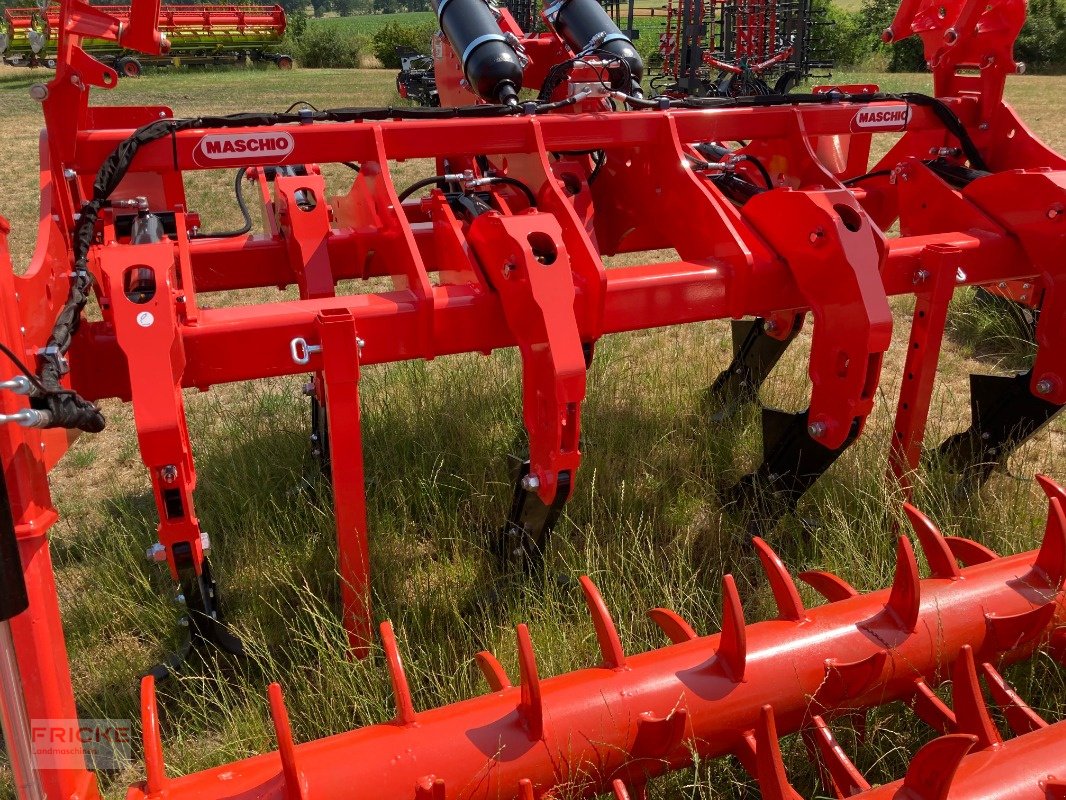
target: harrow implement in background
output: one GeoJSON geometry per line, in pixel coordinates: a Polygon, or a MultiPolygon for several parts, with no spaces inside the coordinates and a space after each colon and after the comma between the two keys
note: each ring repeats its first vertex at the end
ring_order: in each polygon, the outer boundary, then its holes
{"type": "MultiPolygon", "coordinates": [[[[894,477],[906,486],[918,469],[938,356],[952,292],[961,286],[1039,279],[1042,294],[1031,370],[974,394],[975,420],[955,466],[976,485],[1061,409],[1066,400],[1066,163],[1037,140],[1002,100],[1020,20],[1012,0],[994,0],[983,12],[963,3],[904,5],[895,25],[924,35],[938,96],[884,94],[876,86],[828,87],[810,94],[757,98],[648,98],[642,92],[643,64],[632,45],[594,0],[568,0],[545,12],[547,32],[525,34],[505,9],[495,13],[479,0],[443,0],[433,68],[443,108],[292,109],[176,120],[167,108],[89,105],[89,87],[112,87],[119,76],[82,47],[88,38],[159,56],[159,3],[135,0],[128,21],[73,0],[62,4],[56,78],[36,87],[48,129],[41,143],[42,212],[37,253],[24,275],[0,252],[0,339],[19,372],[0,389],[0,451],[20,545],[30,610],[12,623],[28,713],[38,719],[74,717],[74,703],[46,537],[56,519],[46,477],[69,446],[72,431],[99,432],[105,398],[130,404],[159,521],[150,559],[165,564],[188,602],[194,636],[239,653],[226,629],[196,505],[196,470],[183,390],[307,373],[320,451],[332,482],[343,620],[353,654],[369,652],[373,614],[360,411],[360,371],[378,364],[517,348],[522,364],[522,413],[529,455],[518,459],[511,504],[492,544],[506,557],[535,563],[579,480],[586,371],[604,334],[731,318],[756,317],[737,338],[737,357],[715,391],[757,401],[758,386],[809,315],[812,320],[810,406],[797,414],[764,410],[764,459],[728,494],[753,527],[771,528],[862,432],[878,390],[893,323],[888,298],[917,298],[891,447],[894,477]],[[233,181],[244,225],[222,232],[188,205],[187,173],[222,170],[233,181]],[[432,160],[434,168],[401,188],[395,163],[432,160]],[[351,183],[331,192],[319,163],[350,167],[351,183]],[[269,304],[228,293],[295,287],[269,304]],[[876,139],[892,140],[885,156],[872,160],[876,139]],[[628,266],[605,267],[605,258],[626,254],[628,266]],[[253,232],[253,207],[262,213],[262,231],[253,232]]],[[[595,788],[637,793],[643,777],[705,757],[736,754],[775,796],[789,797],[773,733],[813,728],[815,748],[829,736],[818,718],[914,697],[915,707],[939,729],[961,728],[936,761],[964,776],[983,769],[987,758],[1025,770],[1028,744],[970,752],[976,732],[974,691],[957,697],[953,713],[928,688],[955,668],[959,684],[972,686],[968,651],[975,665],[1024,658],[1046,634],[1061,640],[1063,529],[1059,489],[1041,551],[1000,559],[959,542],[960,569],[934,529],[915,517],[933,576],[923,583],[908,543],[901,541],[893,589],[860,598],[841,579],[820,572],[807,577],[837,603],[804,610],[784,569],[758,540],[782,618],[746,626],[730,579],[723,584],[726,620],[722,635],[700,638],[670,611],[654,614],[675,644],[643,655],[626,655],[591,584],[585,584],[604,656],[604,667],[540,682],[527,632],[518,633],[522,666],[519,688],[483,655],[493,694],[438,711],[415,714],[389,633],[385,639],[400,711],[395,722],[311,744],[293,745],[279,690],[271,690],[280,752],[204,774],[173,780],[164,776],[151,692],[145,694],[147,783],[142,792],[154,796],[342,796],[357,785],[391,798],[540,795],[591,773],[595,788]],[[781,681],[780,661],[798,665],[795,677],[781,681]],[[574,762],[558,757],[579,738],[574,762]]],[[[75,765],[43,775],[49,797],[95,796],[92,775],[75,765]]],[[[831,772],[862,790],[861,775],[839,758],[831,772]]],[[[1036,753],[1057,733],[1031,731],[1036,753]]]]}

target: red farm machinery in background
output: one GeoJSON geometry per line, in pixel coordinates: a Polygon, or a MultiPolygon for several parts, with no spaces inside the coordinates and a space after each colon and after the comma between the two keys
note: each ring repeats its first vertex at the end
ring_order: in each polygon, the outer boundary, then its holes
{"type": "MultiPolygon", "coordinates": [[[[481,0],[440,0],[434,58],[441,108],[334,108],[175,118],[168,108],[91,106],[90,89],[115,86],[117,71],[84,49],[89,39],[152,57],[166,52],[158,3],[136,0],[123,17],[75,0],[60,5],[56,76],[31,90],[43,108],[39,245],[27,271],[13,271],[0,224],[0,339],[12,374],[0,391],[0,448],[10,513],[2,515],[4,691],[5,732],[17,744],[20,720],[76,717],[47,536],[57,518],[47,478],[76,434],[91,435],[106,425],[98,400],[129,402],[158,517],[158,541],[149,556],[166,565],[189,605],[195,644],[241,651],[219,614],[207,540],[196,514],[196,471],[183,390],[308,372],[316,438],[332,479],[343,620],[353,657],[366,655],[374,633],[360,406],[360,372],[386,363],[516,347],[522,362],[522,414],[529,445],[513,476],[513,499],[488,545],[506,562],[536,563],[565,504],[582,480],[580,434],[588,368],[604,335],[721,319],[732,320],[736,356],[711,390],[737,404],[757,402],[758,389],[803,324],[812,324],[809,407],[799,413],[763,409],[763,461],[729,493],[754,530],[769,530],[862,432],[877,395],[893,325],[889,297],[913,296],[915,308],[890,448],[893,479],[907,489],[918,467],[949,302],[958,287],[1020,281],[1040,287],[1035,361],[1014,377],[973,377],[972,426],[940,446],[938,455],[972,491],[1066,404],[1066,161],[1035,138],[1002,98],[1025,8],[1019,0],[907,0],[893,22],[892,37],[921,36],[934,77],[934,95],[881,93],[873,86],[841,86],[788,95],[649,96],[638,52],[595,0],[561,0],[544,9],[545,32],[532,33],[481,0]],[[186,200],[184,176],[209,169],[234,174],[246,225],[216,235],[186,200]],[[403,188],[393,183],[391,163],[431,159],[434,173],[403,188]],[[346,192],[330,197],[319,163],[346,163],[356,173],[346,192]],[[295,287],[271,303],[234,302],[227,291],[295,287]],[[254,232],[244,184],[254,185],[265,226],[254,232]],[[870,157],[877,137],[892,137],[886,156],[870,157]],[[629,265],[605,269],[604,258],[621,253],[629,265]],[[350,280],[376,282],[353,294],[350,280]]],[[[788,572],[763,539],[752,538],[777,602],[777,618],[748,624],[732,578],[722,581],[722,631],[703,635],[668,608],[650,611],[670,645],[629,654],[595,585],[582,581],[603,660],[585,671],[542,678],[525,625],[517,629],[520,675],[510,677],[490,653],[477,654],[489,693],[435,710],[416,710],[392,629],[379,627],[397,704],[393,720],[318,741],[295,743],[280,686],[268,690],[278,750],[180,778],[167,771],[152,677],[142,683],[144,777],[131,798],[440,798],[544,798],[603,792],[641,798],[649,779],[700,760],[735,755],[771,798],[793,798],[777,737],[802,732],[833,796],[880,798],[1066,797],[1066,730],[1038,716],[1005,682],[998,669],[1043,648],[1061,663],[1066,656],[1066,494],[1051,478],[1040,478],[1049,506],[1044,540],[1034,551],[1001,557],[973,541],[945,537],[918,510],[906,508],[930,575],[922,579],[910,537],[899,538],[893,586],[867,595],[826,571],[800,575],[830,602],[806,609],[788,572]],[[872,788],[834,739],[833,719],[903,699],[942,736],[917,752],[900,783],[872,788]],[[1003,742],[982,697],[982,677],[1015,735],[1003,742]],[[950,705],[934,691],[950,677],[950,705]]],[[[79,762],[39,771],[12,746],[20,786],[39,778],[50,798],[96,798],[95,777],[79,762]]]]}
{"type": "MultiPolygon", "coordinates": [[[[281,6],[231,5],[165,5],[160,7],[157,25],[163,45],[158,53],[147,53],[123,46],[106,36],[98,37],[86,36],[82,49],[126,77],[139,77],[143,66],[166,66],[240,63],[246,60],[271,62],[284,69],[293,67],[293,57],[277,51],[286,31],[286,15],[281,6]]],[[[56,66],[60,24],[60,4],[47,2],[43,8],[9,8],[4,10],[4,31],[0,32],[0,55],[6,63],[18,66],[56,66]]],[[[93,12],[119,20],[119,25],[128,25],[131,7],[127,5],[94,5],[93,12]]]]}
{"type": "Polygon", "coordinates": [[[787,93],[812,76],[828,78],[832,65],[831,54],[826,51],[821,30],[829,23],[824,12],[817,10],[809,0],[667,0],[665,30],[660,34],[659,49],[662,66],[652,85],[674,96],[731,96],[787,93]]]}

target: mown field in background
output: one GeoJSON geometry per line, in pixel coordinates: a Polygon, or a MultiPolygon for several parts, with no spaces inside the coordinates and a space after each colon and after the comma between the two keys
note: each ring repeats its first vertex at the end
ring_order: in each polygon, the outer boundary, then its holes
{"type": "MultiPolygon", "coordinates": [[[[722,505],[721,489],[756,464],[761,440],[754,410],[726,424],[713,422],[703,391],[730,359],[728,324],[718,322],[614,336],[598,344],[584,414],[584,460],[575,493],[554,536],[543,579],[499,575],[485,550],[485,531],[503,520],[509,493],[506,456],[520,439],[520,365],[514,351],[368,368],[361,381],[376,616],[393,620],[419,710],[486,691],[471,661],[476,650],[493,650],[512,675],[517,675],[513,625],[529,622],[543,677],[586,666],[599,658],[576,579],[590,574],[606,596],[628,653],[665,644],[644,613],[654,605],[674,608],[701,632],[718,630],[721,575],[735,574],[749,622],[771,617],[772,597],[736,519],[722,505]]],[[[334,533],[326,486],[309,453],[307,407],[296,377],[186,395],[199,475],[197,511],[215,546],[212,556],[230,620],[253,654],[245,665],[192,661],[183,675],[160,686],[167,770],[176,775],[274,748],[264,688],[273,679],[284,684],[297,741],[322,736],[391,717],[391,693],[380,653],[358,664],[347,660],[336,612],[334,533]]],[[[137,677],[180,644],[179,611],[168,576],[143,558],[155,535],[154,511],[128,408],[107,402],[109,427],[102,435],[81,437],[53,474],[61,517],[52,538],[76,691],[82,716],[137,719],[137,677]]],[[[893,303],[897,324],[878,402],[864,436],[801,503],[800,514],[763,533],[792,569],[834,570],[865,591],[891,582],[894,526],[900,522],[899,497],[884,480],[885,456],[911,308],[902,300],[893,303]]],[[[97,95],[98,102],[170,104],[178,115],[281,109],[300,99],[322,107],[396,103],[392,74],[383,70],[155,72],[97,95]]],[[[1066,425],[1060,419],[1031,443],[969,503],[951,500],[949,478],[927,468],[919,477],[918,502],[950,533],[972,537],[1003,553],[1031,548],[1042,531],[1045,502],[1030,478],[1037,468],[1066,480],[1066,425]]],[[[1027,346],[962,292],[956,301],[927,439],[931,445],[968,424],[965,384],[971,371],[1003,371],[1024,366],[1027,346]]],[[[4,69],[0,71],[0,213],[11,219],[15,263],[26,265],[34,243],[38,110],[26,90],[42,73],[4,69]]],[[[932,736],[905,707],[891,706],[877,710],[856,759],[873,783],[902,776],[910,753],[932,736]]],[[[1037,133],[1066,150],[1066,79],[1027,77],[1010,80],[1008,95],[1037,133]]],[[[654,783],[652,798],[736,798],[758,796],[751,780],[734,764],[723,759],[654,783]]],[[[1066,716],[1066,672],[1039,656],[1008,671],[1031,704],[1055,720],[1066,716]]],[[[808,329],[768,383],[763,398],[771,405],[798,410],[807,396],[808,329]]],[[[229,174],[188,178],[189,204],[215,229],[237,222],[229,174]]],[[[783,742],[793,781],[805,797],[819,796],[802,743],[790,736],[783,742]]],[[[879,76],[886,90],[930,90],[929,76],[879,76]]],[[[102,780],[112,798],[143,773],[135,764],[102,780]]],[[[429,164],[395,165],[398,183],[428,175],[429,164]]],[[[331,190],[343,192],[352,178],[341,168],[325,169],[331,190]]],[[[839,735],[848,749],[857,746],[843,724],[839,735]]],[[[0,777],[0,796],[11,797],[11,786],[0,777]]],[[[841,83],[869,77],[840,74],[841,83]]],[[[201,303],[234,302],[223,295],[201,303]]]]}

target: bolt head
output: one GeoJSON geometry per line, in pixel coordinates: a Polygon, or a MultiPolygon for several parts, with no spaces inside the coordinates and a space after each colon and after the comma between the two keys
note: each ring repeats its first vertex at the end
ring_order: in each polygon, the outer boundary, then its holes
{"type": "Polygon", "coordinates": [[[924,269],[920,269],[915,272],[913,279],[913,283],[916,285],[926,282],[929,278],[931,273],[924,269]]]}
{"type": "Polygon", "coordinates": [[[157,542],[148,548],[146,552],[146,557],[149,562],[158,563],[163,563],[166,559],[166,548],[162,544],[157,542]]]}
{"type": "Polygon", "coordinates": [[[778,326],[777,322],[773,320],[766,320],[764,323],[764,330],[768,332],[773,332],[777,330],[778,326]]]}
{"type": "Polygon", "coordinates": [[[828,427],[822,422],[813,422],[808,427],[808,434],[813,438],[818,439],[825,435],[828,427]]]}
{"type": "Polygon", "coordinates": [[[538,476],[534,474],[530,474],[522,477],[521,484],[522,488],[527,491],[536,491],[540,486],[540,481],[538,476]]]}
{"type": "Polygon", "coordinates": [[[178,478],[178,471],[176,465],[166,465],[161,471],[161,477],[165,483],[172,483],[178,478]]]}
{"type": "Polygon", "coordinates": [[[1036,390],[1039,394],[1044,395],[1051,394],[1055,387],[1054,382],[1048,378],[1044,378],[1036,383],[1036,390]]]}

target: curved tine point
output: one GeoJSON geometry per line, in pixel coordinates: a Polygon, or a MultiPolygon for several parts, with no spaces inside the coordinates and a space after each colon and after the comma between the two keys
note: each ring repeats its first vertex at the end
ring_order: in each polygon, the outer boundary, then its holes
{"type": "Polygon", "coordinates": [[[664,717],[656,716],[650,712],[643,712],[638,718],[636,735],[629,749],[632,756],[637,759],[666,757],[680,745],[684,737],[688,723],[688,714],[684,708],[676,708],[664,717]]]}
{"type": "Polygon", "coordinates": [[[920,578],[915,554],[908,538],[901,535],[897,541],[897,557],[894,577],[889,599],[886,608],[905,632],[912,633],[916,630],[920,607],[920,578]]]}
{"type": "Polygon", "coordinates": [[[915,683],[915,693],[911,699],[911,705],[916,715],[929,726],[942,735],[953,733],[956,727],[956,717],[954,713],[924,681],[919,679],[915,683]]]}
{"type": "Polygon", "coordinates": [[[1051,779],[1046,781],[1044,785],[1047,800],[1066,800],[1066,780],[1051,779]]]}
{"type": "Polygon", "coordinates": [[[519,624],[516,629],[520,672],[521,692],[518,709],[519,715],[525,723],[530,737],[536,741],[543,737],[543,711],[540,679],[530,636],[526,624],[519,624]]]}
{"type": "Polygon", "coordinates": [[[921,748],[912,759],[903,782],[903,788],[911,791],[915,797],[919,797],[923,800],[946,800],[955,774],[962,760],[977,741],[977,737],[965,734],[950,734],[933,740],[921,748]]]}
{"type": "Polygon", "coordinates": [[[836,602],[858,596],[859,592],[846,581],[833,573],[816,570],[800,572],[797,577],[825,598],[830,603],[836,602]]]}
{"type": "Polygon", "coordinates": [[[475,660],[492,691],[500,691],[511,688],[512,684],[506,672],[500,663],[490,651],[482,651],[475,654],[475,660]]]}
{"type": "Polygon", "coordinates": [[[759,720],[755,731],[756,751],[756,778],[763,800],[793,800],[793,790],[788,781],[778,739],[772,705],[764,705],[760,710],[759,720]]]}
{"type": "Polygon", "coordinates": [[[288,800],[304,800],[303,782],[296,761],[295,746],[289,718],[280,684],[275,682],[268,685],[268,699],[281,762],[284,781],[285,795],[288,800]]]}
{"type": "Polygon", "coordinates": [[[672,610],[664,608],[655,608],[648,611],[648,616],[666,635],[674,644],[692,640],[699,637],[690,624],[672,610]]]}
{"type": "Polygon", "coordinates": [[[1056,605],[1053,601],[1016,615],[998,615],[989,612],[985,614],[989,642],[995,650],[1001,652],[1011,650],[1039,636],[1049,628],[1054,617],[1056,605]]]}
{"type": "Polygon", "coordinates": [[[529,778],[519,780],[519,796],[520,800],[534,800],[535,796],[532,783],[529,778]]]}
{"type": "Polygon", "coordinates": [[[964,645],[952,668],[952,702],[956,717],[958,732],[976,736],[976,749],[983,750],[999,743],[1001,739],[989,715],[978,679],[972,647],[964,645]]]}
{"type": "Polygon", "coordinates": [[[932,577],[944,579],[956,579],[962,576],[955,557],[940,531],[933,521],[910,503],[904,503],[904,510],[929,565],[932,577]]]}
{"type": "Polygon", "coordinates": [[[146,776],[146,794],[151,796],[161,793],[165,784],[165,769],[158,712],[158,704],[155,689],[155,679],[153,675],[147,675],[142,678],[140,700],[143,747],[146,776]]]}
{"type": "Polygon", "coordinates": [[[832,785],[824,787],[828,790],[834,790],[838,796],[847,797],[871,789],[870,785],[836,740],[832,732],[822,717],[815,714],[812,718],[815,730],[807,737],[816,747],[832,785]]]}
{"type": "Polygon", "coordinates": [[[380,624],[379,629],[388,670],[396,704],[396,713],[395,722],[402,725],[411,725],[415,720],[416,712],[413,705],[413,701],[395,636],[391,623],[386,620],[380,624]]]}
{"type": "Polygon", "coordinates": [[[446,785],[444,780],[433,775],[428,775],[421,779],[417,785],[415,794],[416,800],[444,800],[446,796],[446,785]]]}
{"type": "Polygon", "coordinates": [[[981,671],[994,701],[999,707],[1012,731],[1017,735],[1029,733],[1048,726],[1047,722],[1028,706],[992,665],[986,662],[981,665],[981,671]]]}
{"type": "Polygon", "coordinates": [[[1034,567],[1042,573],[1048,584],[1056,590],[1061,589],[1066,578],[1066,511],[1066,501],[1050,496],[1045,533],[1034,567]]]}
{"type": "Polygon", "coordinates": [[[1041,488],[1049,499],[1056,498],[1066,506],[1066,488],[1048,476],[1041,474],[1035,476],[1037,481],[1041,488]]]}
{"type": "Polygon", "coordinates": [[[722,611],[723,615],[722,628],[717,655],[732,680],[740,684],[744,679],[747,657],[746,626],[742,606],[733,576],[728,574],[723,577],[722,586],[723,602],[722,611]]]}
{"type": "Polygon", "coordinates": [[[594,625],[603,660],[603,666],[610,669],[622,669],[625,665],[625,656],[618,633],[600,593],[594,583],[586,576],[582,576],[580,581],[594,625]]]}
{"type": "Polygon", "coordinates": [[[857,697],[871,687],[881,677],[889,654],[884,650],[878,650],[866,657],[852,662],[842,662],[833,658],[825,660],[825,676],[817,694],[821,701],[835,705],[845,700],[857,697]]]}
{"type": "Polygon", "coordinates": [[[967,538],[954,536],[945,536],[944,538],[953,556],[967,567],[995,560],[999,558],[998,554],[982,544],[967,538]]]}
{"type": "Polygon", "coordinates": [[[799,621],[804,618],[805,610],[796,586],[791,576],[781,560],[769,545],[760,537],[753,537],[753,544],[769,581],[781,619],[791,621],[799,621]]]}
{"type": "Polygon", "coordinates": [[[612,790],[615,800],[630,800],[630,795],[624,783],[621,779],[614,779],[612,782],[612,790]]]}

